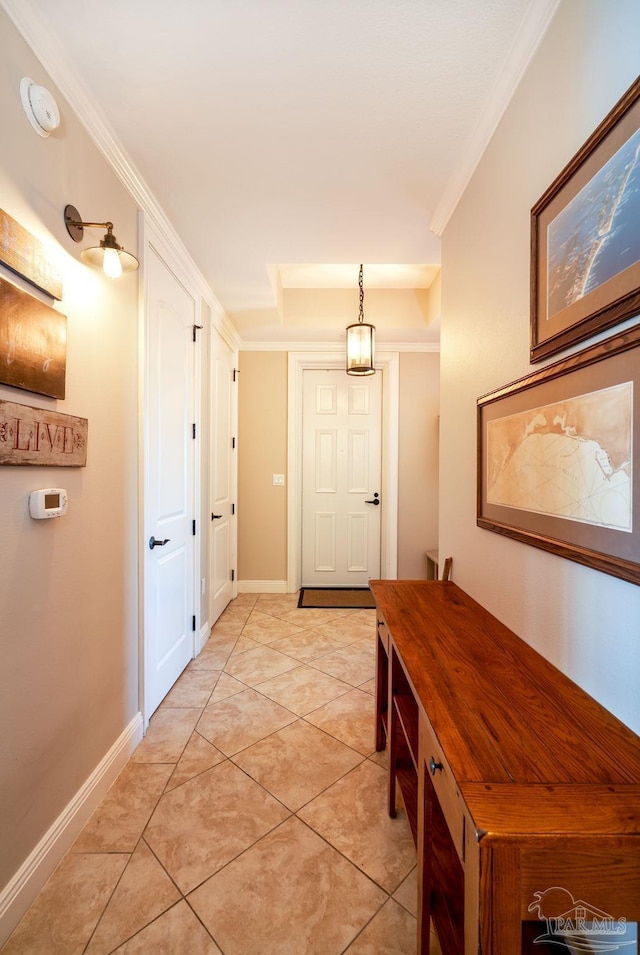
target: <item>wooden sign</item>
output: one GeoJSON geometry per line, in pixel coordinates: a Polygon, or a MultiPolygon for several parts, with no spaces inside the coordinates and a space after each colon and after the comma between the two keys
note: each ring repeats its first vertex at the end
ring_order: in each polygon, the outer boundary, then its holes
{"type": "Polygon", "coordinates": [[[86,467],[87,453],[88,423],[87,419],[6,401],[0,399],[0,465],[28,465],[86,467]]]}
{"type": "Polygon", "coordinates": [[[66,352],[66,316],[0,277],[0,382],[29,391],[57,398],[65,398],[66,352]]]}
{"type": "Polygon", "coordinates": [[[0,209],[0,262],[34,286],[58,300],[62,300],[62,272],[51,260],[43,243],[34,237],[4,211],[0,209]]]}

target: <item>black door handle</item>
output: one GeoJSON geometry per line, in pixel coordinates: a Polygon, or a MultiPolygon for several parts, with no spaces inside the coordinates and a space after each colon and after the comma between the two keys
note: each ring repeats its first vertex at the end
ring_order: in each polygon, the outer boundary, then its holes
{"type": "Polygon", "coordinates": [[[211,515],[211,519],[212,521],[215,520],[220,519],[224,516],[221,514],[216,514],[212,513],[211,515]]]}
{"type": "Polygon", "coordinates": [[[163,546],[170,541],[170,539],[156,540],[154,536],[151,536],[149,540],[149,547],[152,551],[156,546],[163,546]]]}
{"type": "Polygon", "coordinates": [[[375,505],[379,505],[381,502],[380,503],[378,492],[374,493],[374,499],[372,500],[365,500],[365,503],[367,503],[375,505]]]}

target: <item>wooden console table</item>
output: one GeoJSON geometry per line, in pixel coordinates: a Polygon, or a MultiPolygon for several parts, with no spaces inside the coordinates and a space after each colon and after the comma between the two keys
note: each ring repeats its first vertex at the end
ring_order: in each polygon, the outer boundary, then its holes
{"type": "MultiPolygon", "coordinates": [[[[430,919],[438,935],[443,955],[515,955],[522,952],[570,954],[558,918],[565,918],[565,933],[573,928],[566,920],[584,919],[596,942],[599,928],[622,932],[622,919],[640,923],[640,738],[454,584],[440,581],[371,581],[378,619],[376,711],[376,747],[389,747],[389,812],[395,815],[398,783],[418,848],[418,953],[428,953],[430,919]]],[[[621,944],[618,951],[635,954],[639,949],[621,944]]]]}

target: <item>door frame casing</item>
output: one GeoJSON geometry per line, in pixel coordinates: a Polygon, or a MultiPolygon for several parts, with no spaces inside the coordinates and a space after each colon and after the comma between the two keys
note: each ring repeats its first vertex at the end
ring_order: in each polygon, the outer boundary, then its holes
{"type": "MultiPolygon", "coordinates": [[[[305,370],[328,369],[345,369],[343,352],[326,351],[322,352],[288,352],[288,489],[287,497],[288,543],[287,589],[291,594],[300,588],[302,564],[302,474],[303,398],[303,374],[305,370]]],[[[381,525],[381,577],[387,579],[397,579],[398,483],[399,357],[399,353],[380,351],[376,357],[375,368],[383,373],[381,434],[382,438],[382,477],[381,496],[384,503],[381,525]]]]}
{"type": "MultiPolygon", "coordinates": [[[[216,338],[228,349],[233,371],[237,372],[238,358],[238,350],[236,344],[231,342],[215,322],[211,321],[209,331],[209,406],[208,410],[209,442],[209,463],[208,502],[213,508],[214,498],[214,457],[216,450],[213,440],[213,417],[216,413],[213,407],[214,395],[216,348],[219,346],[216,338]]],[[[212,572],[213,552],[210,533],[209,532],[207,551],[207,585],[208,629],[212,627],[218,618],[213,618],[213,576],[212,572]]],[[[238,392],[237,387],[230,390],[229,429],[231,436],[238,436],[238,392]]],[[[237,515],[234,508],[230,520],[230,572],[237,567],[237,515]]],[[[237,441],[231,459],[230,488],[229,492],[232,502],[237,502],[238,468],[237,441]]],[[[231,600],[236,599],[238,592],[238,577],[234,572],[231,582],[231,600]]]]}
{"type": "MultiPolygon", "coordinates": [[[[146,542],[150,516],[147,489],[148,442],[149,438],[148,421],[149,407],[148,344],[149,322],[146,266],[150,249],[159,258],[194,301],[196,325],[202,325],[203,310],[201,297],[193,287],[171,248],[149,218],[139,213],[141,261],[139,292],[139,415],[139,504],[138,508],[139,530],[138,590],[139,598],[138,616],[139,624],[139,708],[143,718],[143,730],[146,734],[151,715],[148,711],[148,691],[149,629],[147,625],[148,564],[146,542]]],[[[200,613],[197,584],[200,579],[201,569],[199,528],[192,540],[192,601],[196,618],[196,628],[192,635],[191,659],[195,656],[200,613]]],[[[201,436],[202,406],[202,349],[197,339],[195,344],[193,376],[194,402],[193,408],[197,434],[201,436]]],[[[201,439],[194,447],[192,494],[193,513],[199,524],[202,494],[201,479],[201,439]]]]}

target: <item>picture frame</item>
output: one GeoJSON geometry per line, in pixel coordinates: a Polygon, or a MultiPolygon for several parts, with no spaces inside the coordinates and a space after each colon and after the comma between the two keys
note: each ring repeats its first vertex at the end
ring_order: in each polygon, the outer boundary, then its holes
{"type": "Polygon", "coordinates": [[[63,299],[62,273],[43,243],[34,237],[6,212],[0,208],[0,263],[15,274],[23,278],[34,287],[59,301],[63,299]]]}
{"type": "Polygon", "coordinates": [[[640,584],[640,324],[484,396],[477,400],[477,525],[633,583],[640,584]]]}
{"type": "Polygon", "coordinates": [[[0,383],[57,399],[64,399],[66,386],[67,320],[65,315],[9,282],[0,277],[0,383]]]}
{"type": "Polygon", "coordinates": [[[531,258],[530,359],[532,363],[540,361],[617,324],[640,312],[640,177],[640,76],[627,91],[531,210],[531,258]]]}
{"type": "Polygon", "coordinates": [[[0,400],[0,466],[85,467],[87,463],[88,419],[55,411],[8,401],[0,400]]]}

